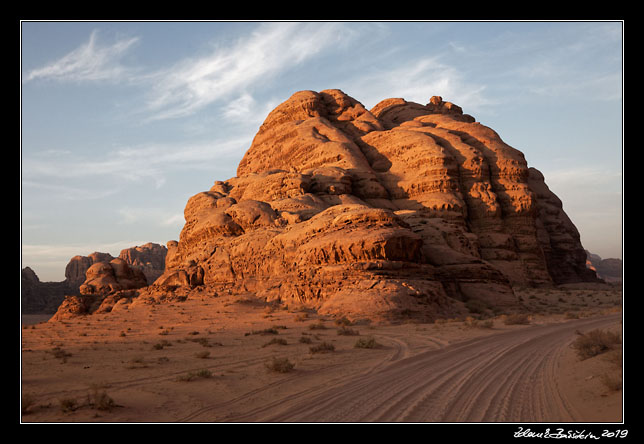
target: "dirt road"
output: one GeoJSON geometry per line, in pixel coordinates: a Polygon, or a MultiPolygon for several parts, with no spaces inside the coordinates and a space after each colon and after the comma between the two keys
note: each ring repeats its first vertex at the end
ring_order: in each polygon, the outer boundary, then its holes
{"type": "Polygon", "coordinates": [[[621,314],[532,327],[474,339],[417,354],[411,357],[400,359],[381,369],[319,390],[272,401],[254,410],[235,417],[228,417],[226,421],[255,422],[528,422],[572,422],[581,420],[579,414],[566,398],[557,382],[558,359],[574,339],[577,329],[582,332],[605,327],[618,321],[621,314]]]}

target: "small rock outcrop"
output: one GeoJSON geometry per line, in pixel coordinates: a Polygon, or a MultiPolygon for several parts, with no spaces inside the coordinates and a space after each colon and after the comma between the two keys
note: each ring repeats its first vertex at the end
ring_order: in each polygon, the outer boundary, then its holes
{"type": "Polygon", "coordinates": [[[58,320],[73,316],[98,312],[108,312],[112,310],[114,304],[123,297],[131,297],[136,294],[131,291],[147,286],[147,281],[142,269],[130,266],[123,258],[115,258],[108,262],[98,262],[91,265],[86,272],[86,279],[80,287],[80,295],[68,295],[60,305],[52,320],[58,320]]]}

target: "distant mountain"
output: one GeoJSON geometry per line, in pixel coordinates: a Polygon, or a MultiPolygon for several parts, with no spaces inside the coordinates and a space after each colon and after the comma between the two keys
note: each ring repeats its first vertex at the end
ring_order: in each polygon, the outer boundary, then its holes
{"type": "Polygon", "coordinates": [[[587,267],[595,271],[598,277],[609,283],[622,283],[623,265],[622,260],[617,258],[611,258],[603,259],[598,255],[590,252],[586,250],[587,256],[587,261],[586,263],[587,267]]]}
{"type": "MultiPolygon", "coordinates": [[[[22,313],[55,313],[66,295],[80,295],[80,287],[86,280],[86,272],[92,265],[103,262],[108,263],[116,258],[107,253],[95,252],[85,256],[78,255],[71,258],[65,269],[65,280],[60,282],[41,282],[35,272],[29,267],[22,268],[21,282],[22,313]]],[[[132,267],[143,272],[149,285],[163,273],[167,248],[158,244],[148,243],[141,246],[137,246],[122,250],[119,257],[132,267]]]]}

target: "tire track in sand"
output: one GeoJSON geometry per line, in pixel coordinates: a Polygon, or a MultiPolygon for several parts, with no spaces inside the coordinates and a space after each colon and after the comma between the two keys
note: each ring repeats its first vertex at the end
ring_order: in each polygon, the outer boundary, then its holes
{"type": "Polygon", "coordinates": [[[306,397],[279,410],[279,403],[273,401],[271,410],[261,409],[261,414],[239,417],[244,421],[281,422],[507,422],[531,422],[576,421],[578,415],[561,393],[556,384],[556,366],[561,354],[574,338],[575,331],[605,327],[620,320],[621,314],[526,328],[470,340],[396,361],[379,371],[349,380],[312,397],[306,397]]]}

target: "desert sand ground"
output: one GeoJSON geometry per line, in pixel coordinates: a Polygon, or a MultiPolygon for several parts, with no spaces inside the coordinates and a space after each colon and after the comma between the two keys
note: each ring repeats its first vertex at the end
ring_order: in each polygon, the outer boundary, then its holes
{"type": "Polygon", "coordinates": [[[427,324],[410,321],[394,325],[345,325],[311,311],[269,305],[233,295],[211,297],[205,293],[182,302],[153,305],[136,305],[110,313],[60,322],[44,322],[44,317],[24,316],[21,334],[22,422],[108,422],[112,423],[201,422],[618,422],[622,421],[621,348],[581,361],[570,344],[581,334],[596,328],[621,332],[621,289],[560,288],[548,290],[526,289],[516,291],[530,315],[528,324],[506,325],[507,315],[497,314],[484,321],[473,318],[448,320],[427,324]],[[374,348],[355,347],[358,340],[365,344],[374,348]]]}

